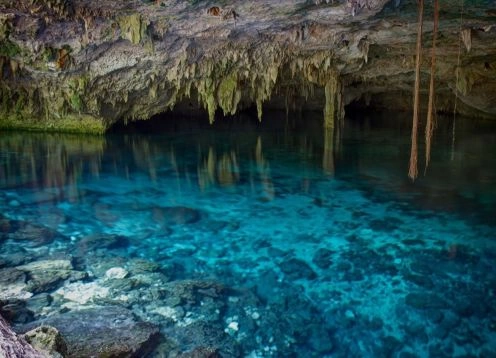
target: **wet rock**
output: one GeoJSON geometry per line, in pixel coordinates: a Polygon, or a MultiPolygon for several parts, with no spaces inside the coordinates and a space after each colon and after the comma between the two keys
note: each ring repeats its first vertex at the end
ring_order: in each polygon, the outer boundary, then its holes
{"type": "Polygon", "coordinates": [[[428,276],[424,275],[419,275],[407,273],[403,275],[405,279],[419,286],[423,287],[427,289],[431,289],[435,286],[433,282],[428,276]]]}
{"type": "Polygon", "coordinates": [[[197,321],[180,328],[176,327],[168,334],[178,342],[180,347],[186,352],[194,350],[200,347],[209,347],[218,351],[220,355],[225,358],[241,357],[241,350],[238,342],[224,331],[224,327],[218,324],[214,324],[211,322],[197,321]]]}
{"type": "Polygon", "coordinates": [[[37,326],[48,325],[56,328],[65,339],[67,347],[67,357],[72,358],[97,356],[104,357],[143,357],[152,350],[156,344],[159,336],[158,328],[152,324],[137,321],[131,311],[124,308],[113,306],[103,306],[84,310],[74,311],[53,315],[45,319],[34,322],[27,325],[16,327],[18,331],[25,332],[37,326]]]}
{"type": "Polygon", "coordinates": [[[419,309],[438,309],[447,308],[447,303],[440,297],[435,294],[429,293],[409,293],[405,299],[405,303],[409,306],[419,309]]]}
{"type": "Polygon", "coordinates": [[[26,301],[26,308],[32,312],[36,314],[37,314],[43,311],[42,310],[51,305],[53,299],[51,295],[46,293],[42,293],[35,295],[30,298],[26,301]]]}
{"type": "Polygon", "coordinates": [[[162,223],[165,225],[179,225],[190,224],[198,222],[202,218],[199,210],[186,207],[179,206],[175,207],[161,207],[159,210],[161,214],[162,223]]]}
{"type": "Polygon", "coordinates": [[[3,216],[0,216],[0,243],[3,239],[7,239],[9,237],[8,234],[11,234],[17,231],[21,226],[21,221],[16,220],[12,220],[3,216]]]}
{"type": "Polygon", "coordinates": [[[95,234],[91,235],[85,236],[79,240],[76,246],[79,253],[82,254],[93,251],[99,249],[114,249],[126,247],[129,245],[129,239],[123,235],[109,234],[95,234]]]}
{"type": "Polygon", "coordinates": [[[301,260],[294,258],[290,259],[282,262],[279,266],[281,270],[286,276],[289,280],[302,279],[306,279],[311,280],[316,278],[317,276],[311,267],[305,262],[301,260]]]}
{"type": "Polygon", "coordinates": [[[18,230],[14,231],[9,237],[17,242],[18,242],[33,248],[47,245],[51,243],[55,240],[67,240],[67,238],[57,232],[46,227],[41,226],[29,223],[23,222],[20,226],[18,230]]]}
{"type": "Polygon", "coordinates": [[[112,267],[105,272],[105,279],[122,279],[128,276],[128,271],[121,267],[112,267]]]}
{"type": "Polygon", "coordinates": [[[332,257],[334,253],[334,252],[328,249],[324,248],[319,248],[315,253],[312,259],[312,262],[318,267],[322,269],[327,269],[332,263],[332,257]]]}
{"type": "Polygon", "coordinates": [[[26,323],[32,321],[34,317],[33,313],[26,307],[26,303],[24,300],[14,299],[10,299],[6,300],[0,300],[0,314],[6,319],[10,322],[15,323],[26,323]]]}
{"type": "Polygon", "coordinates": [[[280,285],[277,274],[271,270],[269,270],[259,274],[256,282],[255,283],[255,291],[257,295],[262,301],[266,302],[270,302],[279,299],[279,296],[275,294],[275,291],[280,285]]]}
{"type": "Polygon", "coordinates": [[[18,250],[14,252],[11,251],[13,250],[9,250],[8,255],[2,256],[0,259],[0,261],[4,262],[3,266],[8,267],[13,267],[21,265],[27,262],[29,262],[33,260],[33,256],[25,250],[21,248],[18,248],[18,250]]]}
{"type": "Polygon", "coordinates": [[[0,287],[2,286],[19,283],[24,283],[26,280],[26,276],[23,270],[21,270],[17,268],[6,268],[0,270],[0,287]]]}
{"type": "Polygon", "coordinates": [[[312,349],[320,354],[324,354],[329,353],[333,350],[334,346],[333,339],[328,331],[319,326],[312,326],[310,330],[310,336],[308,340],[308,343],[312,349]]]}
{"type": "Polygon", "coordinates": [[[177,358],[222,358],[222,356],[219,351],[219,349],[210,347],[198,347],[189,352],[182,353],[178,355],[177,354],[177,358]]]}
{"type": "Polygon", "coordinates": [[[154,262],[148,260],[142,259],[133,259],[128,262],[128,269],[132,272],[130,273],[136,274],[150,272],[155,272],[160,270],[160,265],[154,262]]]}
{"type": "Polygon", "coordinates": [[[29,292],[28,287],[26,283],[27,278],[25,272],[16,268],[6,268],[0,270],[0,300],[4,300],[16,298],[21,299],[26,299],[32,296],[32,293],[29,292]]]}
{"type": "Polygon", "coordinates": [[[394,218],[387,218],[385,219],[378,219],[372,220],[368,222],[369,227],[374,231],[385,232],[389,233],[397,229],[398,227],[402,222],[401,220],[394,218]]]}
{"type": "MultiPolygon", "coordinates": [[[[443,358],[448,358],[453,357],[453,347],[451,346],[445,347],[447,346],[443,346],[440,344],[436,344],[434,345],[429,347],[429,355],[430,357],[443,358]]],[[[482,353],[481,357],[491,357],[491,355],[483,355],[482,353]]]]}
{"type": "Polygon", "coordinates": [[[175,281],[164,284],[162,288],[165,292],[167,302],[169,306],[174,306],[180,303],[182,305],[187,307],[199,305],[201,301],[208,297],[216,299],[220,299],[225,293],[226,289],[221,285],[215,282],[211,281],[187,280],[183,280],[179,281],[175,281]]]}
{"type": "Polygon", "coordinates": [[[385,356],[390,357],[394,356],[394,353],[398,351],[401,347],[401,341],[396,338],[397,337],[390,336],[386,336],[381,340],[382,346],[382,351],[384,355],[385,356]]]}
{"type": "Polygon", "coordinates": [[[69,278],[73,272],[70,260],[40,260],[16,267],[21,270],[27,273],[29,278],[27,284],[28,285],[27,290],[34,293],[50,291],[58,287],[61,282],[69,278]]]}
{"type": "Polygon", "coordinates": [[[42,353],[51,358],[61,358],[67,356],[67,346],[64,340],[59,332],[56,328],[49,326],[42,326],[26,332],[23,336],[29,344],[30,344],[38,351],[42,353]]]}
{"type": "Polygon", "coordinates": [[[39,352],[35,350],[32,346],[27,343],[25,339],[17,335],[11,328],[0,314],[0,357],[11,358],[46,358],[46,356],[39,352]]]}
{"type": "Polygon", "coordinates": [[[83,305],[88,303],[93,302],[98,299],[103,299],[108,297],[110,290],[108,287],[104,287],[96,282],[82,283],[84,282],[76,282],[74,283],[66,284],[66,285],[58,289],[55,293],[60,296],[64,299],[83,305]]]}

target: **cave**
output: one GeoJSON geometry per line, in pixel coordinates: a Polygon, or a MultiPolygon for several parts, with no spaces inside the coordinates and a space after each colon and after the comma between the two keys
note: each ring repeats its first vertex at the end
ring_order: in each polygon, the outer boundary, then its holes
{"type": "Polygon", "coordinates": [[[1,0],[0,11],[0,355],[11,358],[66,357],[206,357],[496,357],[496,259],[496,2],[489,0],[125,0],[1,0]]]}

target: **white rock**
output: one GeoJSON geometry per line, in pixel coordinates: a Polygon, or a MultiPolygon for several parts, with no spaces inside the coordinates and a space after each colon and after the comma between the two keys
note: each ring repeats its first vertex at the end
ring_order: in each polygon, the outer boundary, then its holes
{"type": "Polygon", "coordinates": [[[70,260],[64,260],[60,259],[58,260],[44,260],[34,261],[24,265],[18,266],[17,269],[30,272],[50,271],[59,270],[71,271],[73,268],[70,260]]]}
{"type": "Polygon", "coordinates": [[[158,307],[151,311],[151,313],[159,314],[160,315],[171,319],[175,322],[179,321],[178,320],[178,316],[177,312],[174,308],[167,306],[163,307],[158,307]]]}
{"type": "Polygon", "coordinates": [[[23,283],[21,284],[13,284],[4,286],[0,285],[0,300],[14,299],[24,300],[28,299],[33,296],[33,293],[24,290],[27,286],[27,285],[23,283]]]}
{"type": "Polygon", "coordinates": [[[260,318],[260,314],[257,312],[253,312],[251,315],[252,319],[257,320],[260,318]]]}
{"type": "Polygon", "coordinates": [[[123,268],[119,267],[115,267],[108,269],[105,273],[105,278],[108,279],[121,279],[125,278],[128,274],[128,271],[123,268]]]}
{"type": "Polygon", "coordinates": [[[76,302],[80,304],[85,304],[91,301],[96,298],[104,298],[108,296],[109,292],[109,288],[103,287],[96,282],[85,283],[75,282],[62,287],[55,292],[60,295],[64,298],[68,300],[76,302]]]}
{"type": "Polygon", "coordinates": [[[228,329],[229,329],[233,331],[237,331],[239,330],[239,326],[238,322],[234,321],[230,323],[229,322],[228,329]]]}

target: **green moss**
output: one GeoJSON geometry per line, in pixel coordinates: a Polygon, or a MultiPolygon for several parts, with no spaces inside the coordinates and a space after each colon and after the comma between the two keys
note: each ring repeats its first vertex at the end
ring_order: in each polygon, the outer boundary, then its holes
{"type": "Polygon", "coordinates": [[[230,114],[235,114],[236,112],[238,103],[242,94],[238,90],[238,84],[237,77],[236,73],[232,73],[222,79],[218,87],[217,94],[219,106],[221,107],[225,115],[230,114]]]}
{"type": "Polygon", "coordinates": [[[82,110],[82,100],[79,94],[77,93],[73,93],[70,97],[70,104],[73,110],[79,112],[82,110]]]}
{"type": "Polygon", "coordinates": [[[6,56],[4,57],[12,58],[21,53],[21,51],[20,47],[16,44],[9,40],[5,40],[1,42],[0,43],[0,56],[6,56]]]}
{"type": "Polygon", "coordinates": [[[118,22],[121,33],[121,37],[128,40],[134,44],[138,44],[144,39],[146,35],[147,25],[139,13],[132,13],[119,17],[118,22]]]}
{"type": "Polygon", "coordinates": [[[9,115],[0,116],[0,129],[5,130],[21,130],[41,132],[59,132],[74,133],[97,134],[103,134],[107,128],[103,121],[92,116],[86,115],[68,115],[58,119],[33,119],[32,117],[26,118],[20,115],[9,114],[9,115]]]}

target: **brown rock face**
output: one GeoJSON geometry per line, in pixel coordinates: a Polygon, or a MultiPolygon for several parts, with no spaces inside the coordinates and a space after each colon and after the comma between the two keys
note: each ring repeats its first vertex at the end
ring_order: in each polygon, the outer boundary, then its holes
{"type": "MultiPolygon", "coordinates": [[[[343,105],[353,102],[366,106],[411,109],[414,67],[417,5],[415,0],[296,0],[230,1],[229,5],[199,0],[126,1],[48,0],[34,2],[27,0],[6,0],[0,6],[0,82],[2,126],[101,132],[118,120],[144,119],[170,109],[204,108],[212,121],[217,110],[230,115],[242,108],[255,105],[261,118],[263,106],[280,108],[291,107],[323,110],[326,124],[331,125],[343,112],[343,105]]],[[[460,7],[458,3],[442,1],[436,58],[437,111],[453,111],[455,104],[458,111],[484,117],[496,118],[496,27],[494,23],[496,8],[494,1],[480,1],[460,7]]],[[[426,97],[430,68],[430,40],[432,36],[432,7],[427,3],[425,13],[421,93],[426,97]]]]}

